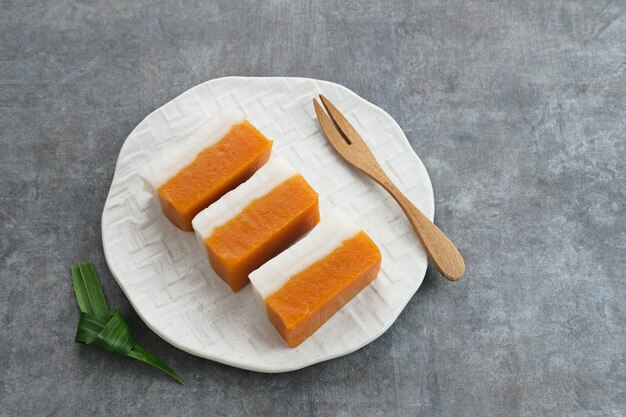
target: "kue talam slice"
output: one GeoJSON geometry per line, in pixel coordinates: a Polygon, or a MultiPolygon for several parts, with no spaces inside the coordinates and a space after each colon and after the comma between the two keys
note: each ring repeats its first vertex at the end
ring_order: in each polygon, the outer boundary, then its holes
{"type": "Polygon", "coordinates": [[[200,211],[219,199],[223,195],[251,177],[270,157],[272,144],[267,138],[242,116],[228,111],[221,111],[179,146],[150,163],[142,172],[143,179],[155,193],[159,200],[165,216],[181,230],[192,231],[191,221],[200,211]]]}
{"type": "Polygon", "coordinates": [[[341,212],[336,210],[323,218],[319,224],[304,238],[250,274],[250,280],[257,298],[262,301],[269,319],[291,348],[297,346],[312,334],[343,306],[377,277],[381,266],[381,253],[370,237],[341,212]]]}
{"type": "Polygon", "coordinates": [[[217,274],[236,292],[249,283],[248,274],[288,247],[295,241],[313,228],[319,221],[318,195],[301,175],[291,166],[278,158],[272,157],[269,162],[262,167],[248,180],[199,213],[193,220],[193,227],[200,241],[206,249],[210,263],[217,274]]]}

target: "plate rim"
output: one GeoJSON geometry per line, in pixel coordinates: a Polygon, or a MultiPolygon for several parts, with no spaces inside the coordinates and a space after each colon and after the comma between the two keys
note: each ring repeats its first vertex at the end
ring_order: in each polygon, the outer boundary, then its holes
{"type": "Polygon", "coordinates": [[[288,366],[278,369],[272,366],[232,361],[219,355],[208,354],[192,347],[185,346],[161,332],[157,328],[150,320],[141,313],[122,281],[118,277],[107,250],[105,227],[105,216],[111,194],[118,172],[122,152],[127,144],[128,138],[151,116],[167,104],[175,100],[194,89],[207,84],[228,79],[235,80],[239,79],[248,80],[274,80],[278,79],[312,81],[318,83],[330,84],[354,96],[364,104],[383,114],[388,119],[400,130],[403,139],[412,151],[411,156],[420,165],[424,168],[425,176],[430,194],[432,211],[423,213],[434,222],[435,204],[434,191],[428,170],[411,145],[402,128],[388,112],[362,97],[352,90],[340,84],[330,81],[306,77],[274,76],[226,76],[211,79],[195,85],[187,89],[153,110],[140,121],[126,137],[118,153],[114,171],[100,218],[101,225],[100,230],[105,261],[110,272],[139,317],[148,328],[167,343],[186,353],[205,359],[248,371],[274,374],[290,372],[306,368],[315,364],[324,362],[356,352],[377,339],[390,329],[420,288],[425,278],[429,265],[427,260],[426,266],[411,295],[389,322],[389,324],[376,333],[364,339],[363,343],[340,353],[330,355],[322,359],[306,360],[293,366],[288,366]]]}

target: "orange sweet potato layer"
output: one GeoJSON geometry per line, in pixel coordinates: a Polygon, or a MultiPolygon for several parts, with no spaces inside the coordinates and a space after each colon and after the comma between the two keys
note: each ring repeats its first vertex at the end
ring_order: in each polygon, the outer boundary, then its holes
{"type": "Polygon", "coordinates": [[[210,262],[217,274],[236,292],[249,282],[248,274],[285,249],[314,227],[319,221],[318,195],[299,173],[283,182],[267,194],[253,201],[237,216],[218,228],[204,241],[210,262]]]}
{"type": "Polygon", "coordinates": [[[312,334],[336,312],[366,286],[377,277],[381,264],[381,255],[379,249],[366,233],[361,231],[353,237],[345,241],[327,256],[295,275],[279,290],[265,299],[266,309],[270,320],[281,335],[292,348],[298,345],[312,334]]]}
{"type": "Polygon", "coordinates": [[[191,222],[195,215],[218,199],[223,195],[251,177],[270,157],[272,143],[247,120],[242,123],[235,126],[218,142],[200,152],[192,163],[180,171],[157,190],[163,211],[167,218],[180,229],[187,231],[193,231],[191,222]]]}

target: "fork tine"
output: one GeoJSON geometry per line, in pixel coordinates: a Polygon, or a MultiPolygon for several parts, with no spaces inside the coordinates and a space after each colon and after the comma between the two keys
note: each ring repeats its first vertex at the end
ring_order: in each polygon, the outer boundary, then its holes
{"type": "Polygon", "coordinates": [[[334,123],[343,134],[347,138],[350,143],[356,143],[365,144],[365,142],[352,125],[334,105],[324,96],[320,94],[320,98],[324,106],[325,107],[334,123]]]}
{"type": "Polygon", "coordinates": [[[343,155],[342,151],[344,147],[349,145],[339,131],[330,117],[326,113],[314,97],[313,102],[316,114],[322,128],[327,138],[331,144],[339,153],[343,155]]]}

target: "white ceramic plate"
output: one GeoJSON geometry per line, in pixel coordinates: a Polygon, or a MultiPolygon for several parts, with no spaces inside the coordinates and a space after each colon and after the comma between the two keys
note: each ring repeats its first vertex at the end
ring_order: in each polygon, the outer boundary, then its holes
{"type": "Polygon", "coordinates": [[[263,372],[281,372],[293,370],[353,352],[380,336],[392,324],[421,284],[427,267],[426,255],[400,209],[384,190],[344,163],[327,142],[315,117],[311,99],[322,92],[344,113],[362,135],[389,176],[410,199],[432,220],[434,209],[433,192],[429,176],[398,125],[387,113],[344,87],[330,82],[299,78],[260,78],[228,77],[212,80],[192,88],[150,114],[132,131],[121,149],[112,183],[102,216],[102,233],[105,256],[111,271],[143,321],[156,333],[171,344],[189,353],[236,367],[263,372]],[[296,348],[289,348],[266,318],[263,308],[255,302],[250,286],[235,294],[214,274],[193,234],[176,229],[162,214],[158,204],[143,188],[139,172],[150,159],[171,149],[221,108],[236,108],[274,142],[273,152],[288,161],[301,172],[320,195],[321,215],[331,207],[339,207],[370,235],[380,248],[383,258],[381,271],[377,279],[336,314],[310,338],[296,348]]]}

